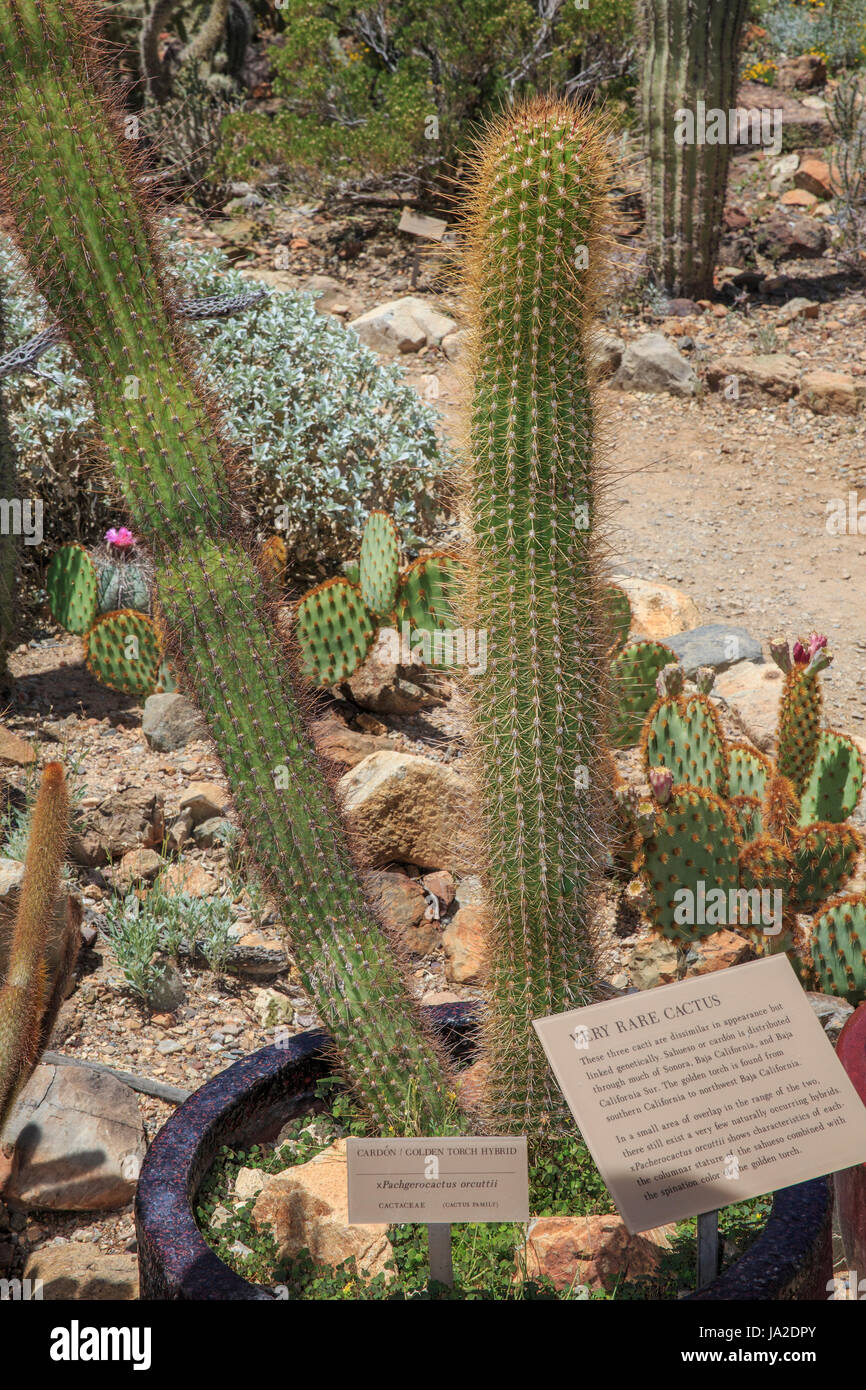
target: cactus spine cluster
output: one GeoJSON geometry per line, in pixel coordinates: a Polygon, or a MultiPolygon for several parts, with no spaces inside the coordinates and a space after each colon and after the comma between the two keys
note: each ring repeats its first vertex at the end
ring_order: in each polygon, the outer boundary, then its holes
{"type": "Polygon", "coordinates": [[[561,1120],[563,1104],[531,1026],[533,1019],[588,1002],[596,975],[592,917],[601,843],[599,815],[606,775],[604,689],[611,634],[597,558],[598,494],[594,408],[585,340],[599,265],[605,170],[603,133],[594,119],[563,103],[538,99],[491,127],[479,148],[472,204],[467,218],[467,262],[473,326],[470,449],[466,499],[473,557],[471,624],[487,633],[487,668],[470,681],[487,847],[488,885],[494,916],[490,947],[491,1005],[486,1031],[491,1121],[507,1133],[538,1133],[561,1120]]]}
{"type": "Polygon", "coordinates": [[[332,1037],[357,1098],[380,1126],[440,1133],[452,1117],[451,1081],[437,1046],[425,1028],[392,945],[364,898],[329,790],[301,717],[253,551],[234,510],[231,456],[216,408],[194,371],[153,248],[153,235],[136,191],[141,171],[99,78],[90,15],[74,0],[6,0],[0,10],[0,163],[17,236],[39,289],[62,323],[89,385],[107,454],[130,512],[154,557],[159,612],[178,662],[208,721],[258,868],[280,906],[303,981],[332,1037]]]}
{"type": "Polygon", "coordinates": [[[698,298],[712,295],[715,261],[720,239],[731,147],[726,131],[721,140],[701,138],[697,119],[699,101],[707,112],[723,111],[725,120],[736,103],[739,43],[748,6],[745,0],[639,0],[638,21],[642,44],[640,102],[647,163],[648,186],[646,203],[651,267],[660,285],[672,296],[698,298]],[[681,117],[681,112],[690,113],[696,126],[690,137],[681,117]]]}
{"type": "Polygon", "coordinates": [[[0,1131],[16,1097],[42,1052],[61,1001],[77,947],[77,923],[71,923],[70,939],[63,944],[61,962],[54,979],[48,980],[45,959],[54,909],[59,893],[69,825],[69,796],[61,763],[49,763],[45,767],[34,807],[24,873],[10,947],[6,980],[0,992],[0,1131]]]}

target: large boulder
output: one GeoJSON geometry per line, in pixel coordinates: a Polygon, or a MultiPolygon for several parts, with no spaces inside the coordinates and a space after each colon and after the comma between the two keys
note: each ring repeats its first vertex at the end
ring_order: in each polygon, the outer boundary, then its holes
{"type": "Polygon", "coordinates": [[[40,1298],[47,1301],[132,1301],[138,1298],[139,1285],[137,1256],[130,1253],[103,1254],[84,1241],[69,1241],[59,1245],[50,1244],[29,1254],[22,1279],[41,1282],[40,1298]]]}
{"type": "Polygon", "coordinates": [[[783,353],[758,354],[744,353],[732,353],[718,359],[707,368],[707,383],[711,389],[730,391],[733,387],[738,397],[747,393],[757,391],[785,401],[798,393],[800,382],[800,369],[794,359],[783,353]]]}
{"type": "Polygon", "coordinates": [[[389,930],[395,934],[410,954],[422,956],[430,954],[440,943],[441,929],[434,918],[421,882],[402,873],[375,870],[366,874],[364,878],[365,885],[380,919],[389,930]]]}
{"type": "Polygon", "coordinates": [[[699,626],[702,620],[700,612],[693,600],[684,592],[667,584],[635,578],[617,576],[615,582],[628,596],[632,612],[632,634],[646,639],[664,641],[671,636],[699,626]]]}
{"type": "Polygon", "coordinates": [[[349,1224],[348,1209],[346,1141],[340,1140],[307,1163],[295,1166],[276,1176],[266,1175],[253,1209],[253,1221],[257,1228],[269,1230],[277,1244],[278,1260],[290,1259],[306,1248],[317,1264],[335,1267],[351,1257],[355,1258],[359,1272],[371,1278],[383,1273],[387,1282],[394,1275],[384,1267],[393,1257],[393,1250],[387,1236],[387,1223],[349,1224]]]}
{"type": "Polygon", "coordinates": [[[626,348],[621,364],[613,379],[613,385],[623,389],[647,392],[665,392],[680,396],[693,396],[697,390],[698,380],[694,370],[673,344],[661,334],[650,333],[643,336],[626,348]]]}
{"type": "Polygon", "coordinates": [[[743,660],[717,676],[712,693],[713,697],[722,697],[742,730],[757,747],[766,752],[774,751],[777,735],[779,706],[784,676],[774,663],[756,664],[743,660]]]}
{"type": "Polygon", "coordinates": [[[403,642],[397,630],[385,628],[381,630],[372,649],[367,657],[343,685],[354,703],[365,710],[381,714],[407,715],[417,713],[421,708],[442,704],[445,691],[442,676],[429,672],[422,661],[409,648],[408,642],[403,642]]]}
{"type": "Polygon", "coordinates": [[[373,308],[351,321],[349,325],[366,345],[379,352],[388,354],[416,352],[425,346],[438,345],[447,336],[457,330],[458,326],[454,320],[438,311],[431,303],[417,296],[405,296],[373,308]]]}
{"type": "Polygon", "coordinates": [[[721,672],[738,663],[744,662],[759,663],[763,660],[761,644],[742,627],[715,623],[702,625],[689,631],[676,634],[668,638],[666,643],[676,654],[686,674],[690,678],[702,667],[711,668],[717,672],[721,672]]]}
{"type": "Polygon", "coordinates": [[[470,985],[482,983],[485,973],[487,943],[490,927],[490,912],[485,906],[461,906],[444,929],[442,939],[446,962],[446,978],[455,983],[470,985]]]}
{"type": "Polygon", "coordinates": [[[347,828],[356,838],[369,867],[385,867],[392,863],[406,863],[429,869],[444,868],[458,873],[471,871],[479,863],[471,828],[476,818],[468,776],[428,758],[403,753],[382,751],[367,757],[338,781],[337,791],[347,828]]]}
{"type": "Polygon", "coordinates": [[[147,1145],[135,1093],[113,1075],[84,1066],[70,1065],[59,1066],[44,1064],[37,1066],[18,1099],[3,1132],[3,1141],[16,1145],[13,1170],[4,1187],[4,1199],[27,1207],[65,1211],[106,1210],[124,1206],[132,1200],[147,1145]]]}
{"type": "Polygon", "coordinates": [[[629,1234],[622,1219],[616,1215],[591,1215],[583,1217],[558,1216],[539,1218],[529,1224],[526,1247],[526,1273],[529,1278],[547,1276],[559,1290],[582,1284],[593,1290],[600,1290],[622,1281],[632,1281],[657,1272],[664,1252],[671,1249],[670,1239],[677,1229],[672,1224],[633,1235],[629,1234]]]}
{"type": "Polygon", "coordinates": [[[857,414],[861,405],[861,399],[854,377],[847,373],[820,369],[804,373],[800,385],[800,401],[817,414],[857,414]]]}

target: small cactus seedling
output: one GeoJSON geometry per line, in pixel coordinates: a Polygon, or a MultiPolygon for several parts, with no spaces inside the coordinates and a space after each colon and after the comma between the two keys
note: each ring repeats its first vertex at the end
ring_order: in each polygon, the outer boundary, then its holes
{"type": "Polygon", "coordinates": [[[69,797],[62,765],[54,762],[46,764],[34,807],[21,890],[12,935],[6,980],[0,992],[0,1131],[17,1096],[45,1046],[77,955],[78,923],[70,918],[59,952],[59,964],[53,980],[48,979],[45,959],[59,891],[69,825],[69,797]]]}
{"type": "Polygon", "coordinates": [[[111,562],[96,558],[94,562],[98,577],[97,598],[97,614],[102,615],[122,609],[130,609],[147,614],[150,610],[150,578],[146,567],[131,561],[111,562]]]}
{"type": "Polygon", "coordinates": [[[71,544],[63,547],[55,553],[49,566],[46,578],[46,589],[52,614],[56,622],[66,630],[77,635],[86,635],[97,615],[98,581],[96,568],[88,552],[79,544],[71,544]]]}
{"type": "Polygon", "coordinates": [[[304,677],[317,687],[328,686],[351,675],[371,651],[376,635],[375,621],[363,601],[360,590],[344,578],[334,578],[318,586],[302,597],[296,606],[294,634],[302,655],[302,670],[304,677]]]}
{"type": "Polygon", "coordinates": [[[866,997],[866,894],[853,894],[830,901],[814,923],[811,939],[811,952],[818,988],[824,992],[844,998],[854,1005],[860,1004],[866,997]]]}
{"type": "Polygon", "coordinates": [[[110,688],[145,698],[164,685],[164,654],[156,627],[148,616],[135,610],[121,610],[104,615],[94,623],[86,638],[86,659],[89,670],[102,683],[110,688]]]}
{"type": "Polygon", "coordinates": [[[614,747],[627,747],[636,743],[640,737],[646,715],[656,700],[656,679],[664,667],[677,661],[675,653],[661,643],[646,641],[636,641],[628,644],[614,656],[610,666],[610,679],[613,702],[613,712],[609,737],[614,747]]]}
{"type": "Polygon", "coordinates": [[[365,524],[360,550],[359,581],[362,599],[373,614],[380,619],[388,617],[393,612],[399,578],[400,544],[397,528],[392,518],[385,512],[373,511],[365,524]]]}

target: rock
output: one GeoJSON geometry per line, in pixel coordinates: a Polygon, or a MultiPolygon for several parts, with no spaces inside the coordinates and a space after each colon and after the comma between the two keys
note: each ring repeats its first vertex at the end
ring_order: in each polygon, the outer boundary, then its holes
{"type": "MultiPolygon", "coordinates": [[[[0,981],[5,980],[8,964],[8,956],[11,936],[20,898],[20,892],[24,874],[24,862],[0,858],[0,981]]],[[[80,931],[83,915],[82,903],[80,897],[62,886],[58,900],[55,905],[49,930],[46,959],[49,978],[53,978],[60,964],[63,955],[62,946],[69,932],[76,928],[80,931]]],[[[68,993],[74,988],[74,979],[70,979],[68,993]]]]}
{"type": "Polygon", "coordinates": [[[765,354],[736,353],[725,355],[707,368],[707,383],[713,389],[728,390],[733,382],[739,395],[749,390],[758,390],[780,399],[788,399],[796,394],[799,389],[800,372],[794,360],[786,354],[779,353],[765,354]]]}
{"type": "Polygon", "coordinates": [[[135,849],[124,855],[114,874],[115,885],[125,890],[137,883],[153,881],[158,875],[163,865],[162,857],[152,849],[135,849]]]}
{"type": "Polygon", "coordinates": [[[456,892],[456,900],[458,907],[471,906],[487,906],[488,899],[481,876],[474,874],[469,874],[461,877],[456,892]]]}
{"type": "Polygon", "coordinates": [[[197,825],[206,820],[217,817],[225,817],[231,806],[231,798],[227,789],[213,782],[192,782],[179,803],[181,812],[188,810],[192,816],[193,824],[197,825]]]}
{"type": "Polygon", "coordinates": [[[771,662],[760,665],[745,660],[718,675],[710,698],[722,696],[742,730],[757,747],[768,753],[775,747],[780,699],[783,683],[782,672],[771,662]]]}
{"type": "Polygon", "coordinates": [[[526,1251],[526,1274],[528,1278],[548,1277],[559,1290],[580,1284],[596,1290],[658,1272],[663,1252],[671,1249],[671,1238],[676,1232],[676,1226],[672,1224],[633,1235],[629,1234],[622,1219],[616,1215],[593,1215],[584,1217],[559,1216],[538,1218],[529,1224],[526,1251]]]}
{"type": "Polygon", "coordinates": [[[752,959],[755,953],[749,940],[727,929],[723,929],[708,936],[702,937],[691,945],[687,958],[689,962],[687,976],[698,976],[724,969],[752,959]]]}
{"type": "Polygon", "coordinates": [[[454,320],[439,312],[428,302],[416,296],[406,296],[375,307],[351,321],[348,326],[354,330],[366,345],[377,351],[390,354],[415,352],[425,345],[437,345],[447,336],[457,330],[458,326],[454,320]]]}
{"type": "Polygon", "coordinates": [[[291,1168],[276,1176],[267,1176],[253,1209],[253,1221],[257,1228],[270,1230],[276,1242],[280,1261],[294,1256],[306,1247],[316,1264],[334,1267],[354,1256],[359,1273],[372,1277],[382,1273],[387,1283],[394,1275],[384,1267],[394,1257],[385,1223],[348,1225],[346,1141],[342,1139],[306,1163],[291,1168]]]}
{"type": "Polygon", "coordinates": [[[837,190],[836,186],[835,173],[825,161],[814,157],[803,158],[793,180],[795,188],[808,192],[817,199],[826,199],[832,197],[837,190]]]}
{"type": "Polygon", "coordinates": [[[428,918],[428,903],[420,882],[400,873],[373,871],[364,875],[364,882],[377,914],[389,930],[395,933],[412,955],[426,956],[435,950],[442,938],[438,922],[428,918]]]}
{"type": "Polygon", "coordinates": [[[843,999],[813,991],[806,991],[806,997],[820,1022],[831,1043],[835,1046],[841,1030],[854,1010],[854,1005],[843,999]]]}
{"type": "Polygon", "coordinates": [[[207,727],[203,717],[193,702],[179,692],[151,695],[145,702],[142,721],[142,731],[150,747],[160,752],[169,752],[184,747],[189,743],[207,737],[207,727]]]}
{"type": "Polygon", "coordinates": [[[626,349],[624,341],[616,335],[602,328],[595,328],[588,334],[588,351],[590,366],[602,377],[611,376],[620,366],[626,349]]]}
{"type": "Polygon", "coordinates": [[[776,323],[780,326],[785,326],[800,318],[814,320],[819,317],[820,307],[818,303],[803,297],[794,297],[776,313],[776,323]]]}
{"type": "Polygon", "coordinates": [[[186,811],[176,816],[166,830],[165,846],[169,853],[178,853],[189,840],[193,826],[193,821],[190,813],[186,811]]]}
{"type": "Polygon", "coordinates": [[[633,984],[639,990],[653,989],[660,984],[673,983],[678,977],[679,953],[676,944],[664,937],[652,936],[641,941],[633,950],[627,964],[627,968],[633,984]]]}
{"type": "Polygon", "coordinates": [[[693,396],[697,388],[697,377],[688,362],[662,334],[651,333],[645,335],[627,347],[612,384],[622,389],[649,392],[665,392],[681,396],[693,396]]]}
{"type": "Polygon", "coordinates": [[[464,329],[449,333],[442,338],[441,347],[446,358],[452,362],[458,361],[468,346],[470,335],[468,331],[464,329]]]}
{"type": "Polygon", "coordinates": [[[779,200],[783,207],[797,207],[807,209],[814,207],[819,201],[816,195],[801,188],[794,188],[786,191],[779,200]]]}
{"type": "Polygon", "coordinates": [[[682,591],[666,584],[629,577],[616,576],[614,582],[627,593],[632,611],[631,633],[653,640],[664,640],[670,636],[699,626],[702,622],[700,611],[690,597],[682,591]]]}
{"type": "Polygon", "coordinates": [[[313,723],[311,733],[320,756],[336,763],[353,767],[374,752],[394,750],[394,741],[392,737],[366,734],[349,728],[339,718],[327,717],[313,723]]]}
{"type": "Polygon", "coordinates": [[[165,832],[163,794],[146,788],[132,787],[113,793],[95,807],[88,810],[88,828],[82,835],[73,837],[69,856],[76,862],[90,867],[101,866],[112,860],[119,859],[134,849],[158,849],[163,843],[165,832]]]}
{"type": "Polygon", "coordinates": [[[23,1206],[65,1211],[106,1210],[124,1206],[131,1201],[146,1149],[145,1135],[135,1093],[114,1076],[83,1066],[38,1064],[12,1111],[3,1135],[5,1141],[16,1143],[16,1165],[5,1189],[4,1197],[23,1206]]]}
{"type": "Polygon", "coordinates": [[[341,684],[353,701],[363,709],[381,714],[415,714],[422,708],[443,703],[441,693],[429,688],[430,678],[426,667],[401,640],[395,629],[385,628],[380,630],[371,652],[351,676],[341,684]]]}
{"type": "Polygon", "coordinates": [[[861,403],[854,378],[846,373],[819,369],[803,374],[800,385],[800,401],[808,406],[815,414],[855,414],[859,411],[861,403]]]}
{"type": "Polygon", "coordinates": [[[234,1197],[242,1203],[256,1197],[266,1185],[268,1175],[261,1169],[241,1168],[236,1177],[234,1185],[234,1197]]]}
{"type": "Polygon", "coordinates": [[[321,314],[334,314],[340,318],[355,305],[356,298],[341,281],[327,275],[313,274],[300,286],[302,292],[315,294],[316,298],[315,303],[316,311],[321,314]]]}
{"type": "Polygon", "coordinates": [[[193,832],[193,837],[195,844],[198,848],[209,848],[225,846],[232,843],[236,834],[236,828],[227,818],[217,816],[208,818],[200,823],[193,832]]]}
{"type": "Polygon", "coordinates": [[[186,1001],[186,993],[183,978],[175,965],[170,960],[162,960],[162,969],[148,990],[146,1004],[153,1014],[171,1014],[186,1001]]]}
{"type": "Polygon", "coordinates": [[[461,1105],[472,1111],[481,1112],[485,1104],[491,1063],[485,1057],[480,1059],[458,1073],[456,1080],[461,1105]]]}
{"type": "Polygon", "coordinates": [[[710,667],[719,673],[740,662],[761,663],[763,659],[761,644],[743,628],[721,624],[706,624],[687,632],[676,634],[668,638],[666,644],[676,653],[689,679],[702,666],[710,667]]]}
{"type": "Polygon", "coordinates": [[[262,1028],[269,1029],[292,1023],[294,1016],[294,1006],[287,996],[272,988],[258,988],[253,990],[253,1011],[262,1028]]]}
{"type": "Polygon", "coordinates": [[[34,1251],[28,1256],[23,1272],[23,1279],[42,1281],[41,1296],[43,1300],[135,1301],[139,1295],[138,1261],[135,1254],[123,1252],[103,1254],[85,1241],[69,1241],[60,1245],[50,1244],[34,1251]]]}
{"type": "Polygon", "coordinates": [[[778,64],[774,85],[783,91],[810,91],[818,87],[823,87],[827,80],[827,71],[825,62],[822,56],[812,53],[808,53],[788,58],[778,64]]]}
{"type": "Polygon", "coordinates": [[[829,232],[823,224],[810,217],[787,214],[780,209],[756,230],[755,243],[758,250],[772,260],[819,258],[829,246],[829,232]]]}
{"type": "Polygon", "coordinates": [[[370,755],[340,779],[337,790],[347,828],[357,838],[370,867],[384,867],[393,862],[412,864],[422,868],[446,867],[457,873],[469,871],[478,862],[471,827],[476,818],[468,778],[452,768],[416,755],[382,751],[370,755]]]}
{"type": "Polygon", "coordinates": [[[457,1003],[462,1003],[462,997],[453,991],[447,990],[430,990],[423,995],[421,1000],[422,1004],[436,1007],[441,1006],[445,1006],[457,1003]]]}
{"type": "Polygon", "coordinates": [[[185,893],[197,898],[207,898],[217,893],[219,886],[217,879],[205,869],[203,865],[191,860],[173,864],[165,870],[160,879],[160,886],[170,895],[185,893]]]}
{"type": "Polygon", "coordinates": [[[444,929],[442,939],[446,962],[445,974],[447,979],[460,984],[478,984],[485,978],[486,945],[490,927],[490,914],[488,908],[477,906],[461,906],[444,929]]]}
{"type": "Polygon", "coordinates": [[[426,891],[437,898],[441,910],[446,910],[454,900],[456,895],[456,885],[453,876],[445,870],[425,875],[421,880],[421,884],[426,891]]]}
{"type": "Polygon", "coordinates": [[[32,744],[26,739],[0,725],[0,764],[25,767],[33,764],[36,760],[36,753],[32,744]]]}

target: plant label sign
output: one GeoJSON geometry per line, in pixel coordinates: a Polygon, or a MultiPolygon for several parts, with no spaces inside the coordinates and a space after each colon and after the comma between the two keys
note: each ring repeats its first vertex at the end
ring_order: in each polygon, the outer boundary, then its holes
{"type": "Polygon", "coordinates": [[[538,1020],[533,1023],[559,1085],[630,1233],[634,1233],[687,1218],[866,1161],[866,1110],[826,1036],[785,954],[538,1020]]]}
{"type": "Polygon", "coordinates": [[[398,226],[398,229],[409,233],[415,236],[442,242],[444,236],[448,229],[447,221],[431,217],[413,212],[410,208],[404,206],[398,226]]]}
{"type": "Polygon", "coordinates": [[[381,1222],[392,1223],[523,1222],[529,1221],[527,1137],[496,1136],[492,1137],[387,1139],[347,1138],[349,1223],[354,1224],[381,1222]]]}

